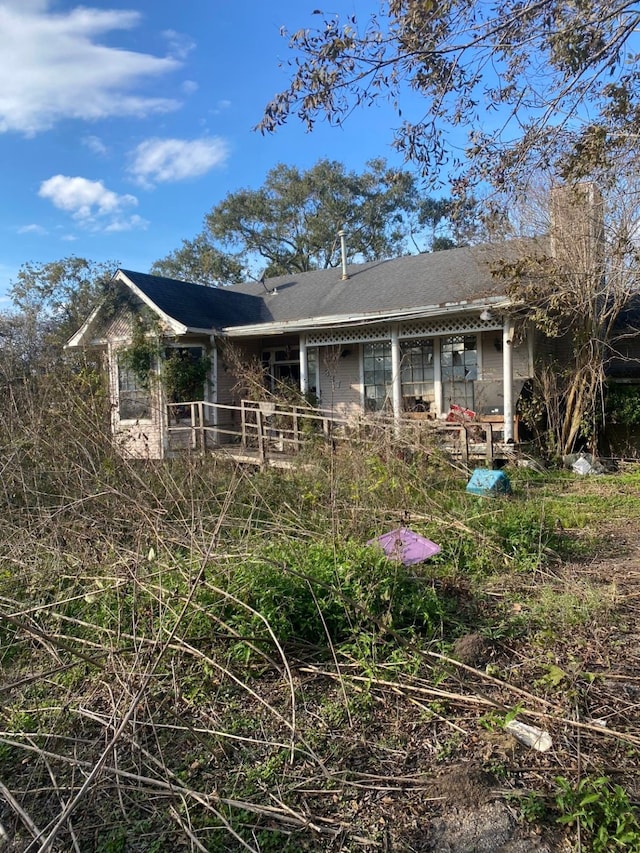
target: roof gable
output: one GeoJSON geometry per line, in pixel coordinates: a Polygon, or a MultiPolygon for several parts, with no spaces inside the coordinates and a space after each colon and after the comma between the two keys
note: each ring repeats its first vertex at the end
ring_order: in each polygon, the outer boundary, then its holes
{"type": "Polygon", "coordinates": [[[261,299],[254,295],[236,291],[232,288],[217,288],[121,269],[116,274],[117,278],[133,285],[138,294],[152,308],[171,321],[171,325],[184,327],[179,331],[215,331],[229,325],[259,322],[261,318],[261,299]]]}

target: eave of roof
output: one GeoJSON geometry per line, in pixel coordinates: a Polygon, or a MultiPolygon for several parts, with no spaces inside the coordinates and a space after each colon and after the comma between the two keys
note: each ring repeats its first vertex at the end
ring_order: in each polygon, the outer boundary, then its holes
{"type": "Polygon", "coordinates": [[[302,332],[329,327],[336,328],[424,318],[481,311],[485,308],[504,309],[511,305],[510,300],[502,296],[492,296],[476,300],[466,300],[438,305],[430,305],[408,309],[399,309],[395,311],[369,312],[360,314],[332,315],[249,325],[224,327],[221,331],[225,337],[236,337],[277,334],[284,331],[291,332],[302,332]]]}
{"type": "MultiPolygon", "coordinates": [[[[230,290],[204,287],[204,286],[118,268],[111,281],[119,283],[125,287],[155,314],[168,333],[177,336],[189,334],[209,336],[218,331],[232,313],[247,314],[252,317],[259,316],[260,299],[250,294],[234,293],[230,290]],[[220,323],[202,324],[201,320],[213,320],[214,316],[222,318],[220,323]]],[[[82,326],[66,344],[67,348],[86,346],[102,346],[107,342],[101,338],[91,337],[91,332],[105,302],[97,306],[82,326]]]]}
{"type": "Polygon", "coordinates": [[[100,303],[91,313],[77,332],[68,340],[64,346],[65,349],[78,347],[88,345],[94,346],[98,344],[97,340],[91,341],[86,341],[85,339],[89,331],[100,311],[103,303],[100,303]]]}
{"type": "Polygon", "coordinates": [[[164,321],[176,335],[183,335],[190,331],[189,327],[181,323],[158,307],[158,306],[135,282],[132,277],[134,275],[130,271],[119,269],[114,276],[114,280],[119,280],[126,284],[136,296],[164,321]]]}

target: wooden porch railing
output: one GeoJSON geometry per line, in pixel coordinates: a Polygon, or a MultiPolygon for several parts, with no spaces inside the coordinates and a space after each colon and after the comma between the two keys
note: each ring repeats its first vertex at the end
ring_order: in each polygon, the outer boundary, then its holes
{"type": "Polygon", "coordinates": [[[309,440],[364,441],[376,442],[383,446],[407,449],[439,445],[467,464],[472,459],[483,459],[489,467],[504,444],[496,440],[505,425],[493,422],[472,421],[461,423],[452,423],[406,415],[399,423],[388,415],[380,412],[347,419],[326,410],[284,404],[273,401],[258,402],[243,400],[239,406],[198,401],[168,405],[167,449],[169,453],[184,450],[203,452],[223,448],[235,456],[244,456],[249,461],[265,464],[270,460],[297,455],[309,440]]]}

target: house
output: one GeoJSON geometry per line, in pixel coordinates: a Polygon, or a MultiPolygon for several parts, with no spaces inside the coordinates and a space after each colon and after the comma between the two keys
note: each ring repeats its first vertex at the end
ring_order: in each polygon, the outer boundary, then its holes
{"type": "Polygon", "coordinates": [[[345,419],[385,410],[398,424],[408,412],[437,420],[446,418],[453,409],[471,410],[483,419],[500,421],[504,442],[513,442],[515,402],[525,382],[533,375],[534,339],[525,328],[516,335],[509,301],[490,273],[496,251],[484,245],[300,273],[221,289],[120,269],[114,274],[112,295],[96,309],[69,342],[68,347],[91,347],[103,350],[109,369],[113,432],[131,455],[161,458],[168,453],[172,417],[189,425],[189,412],[174,405],[197,400],[206,407],[204,421],[222,427],[241,403],[237,375],[229,368],[228,346],[262,366],[267,386],[292,383],[305,395],[312,395],[322,412],[345,419]],[[160,382],[144,382],[124,356],[135,332],[143,324],[145,335],[159,341],[158,359],[178,358],[187,363],[206,362],[206,377],[200,376],[201,390],[191,387],[188,400],[172,399],[160,382]]]}

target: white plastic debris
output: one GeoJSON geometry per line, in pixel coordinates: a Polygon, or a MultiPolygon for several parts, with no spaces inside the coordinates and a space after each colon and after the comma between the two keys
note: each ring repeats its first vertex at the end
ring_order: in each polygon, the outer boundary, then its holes
{"type": "Polygon", "coordinates": [[[593,474],[601,474],[605,473],[605,468],[603,464],[590,453],[582,452],[576,454],[570,454],[563,457],[563,463],[565,467],[582,476],[593,474]]]}
{"type": "Polygon", "coordinates": [[[520,742],[539,752],[547,752],[552,746],[552,740],[550,735],[545,731],[537,727],[526,724],[516,720],[512,720],[505,725],[505,730],[514,736],[520,742]]]}
{"type": "Polygon", "coordinates": [[[590,462],[584,457],[580,457],[573,463],[572,468],[573,471],[581,475],[586,475],[592,472],[592,466],[590,462]]]}

